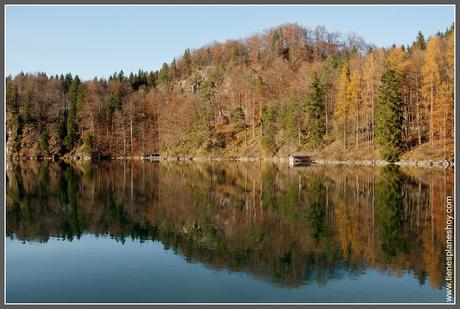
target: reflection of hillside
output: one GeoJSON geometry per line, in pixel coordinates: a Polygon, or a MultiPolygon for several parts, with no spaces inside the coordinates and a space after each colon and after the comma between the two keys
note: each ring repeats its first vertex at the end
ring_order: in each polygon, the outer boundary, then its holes
{"type": "Polygon", "coordinates": [[[300,169],[290,169],[283,165],[244,163],[180,163],[118,162],[102,162],[77,168],[49,163],[9,166],[7,173],[7,234],[22,240],[45,241],[50,237],[58,237],[70,240],[84,233],[107,234],[122,242],[128,237],[143,240],[158,240],[190,261],[199,261],[212,268],[247,272],[278,284],[293,286],[315,281],[323,285],[332,278],[339,278],[346,273],[358,276],[365,268],[370,267],[400,275],[409,269],[423,284],[428,277],[432,287],[440,287],[442,283],[444,199],[447,194],[453,194],[453,176],[451,172],[431,172],[425,175],[412,171],[405,173],[393,166],[382,169],[316,166],[300,169]]]}

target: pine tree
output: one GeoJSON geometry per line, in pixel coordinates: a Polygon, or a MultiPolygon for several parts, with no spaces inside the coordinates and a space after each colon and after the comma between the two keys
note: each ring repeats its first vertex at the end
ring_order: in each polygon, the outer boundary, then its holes
{"type": "Polygon", "coordinates": [[[121,81],[125,78],[124,73],[123,69],[122,71],[121,69],[118,75],[118,80],[121,81]]]}
{"type": "Polygon", "coordinates": [[[210,77],[208,77],[203,83],[200,91],[201,99],[206,102],[211,102],[211,101],[215,94],[215,84],[212,78],[210,77]]]}
{"type": "Polygon", "coordinates": [[[76,106],[78,111],[80,111],[82,109],[84,101],[85,93],[85,88],[84,84],[80,84],[78,88],[78,90],[76,100],[76,106]]]}
{"type": "Polygon", "coordinates": [[[180,78],[180,76],[179,72],[177,68],[176,61],[174,58],[171,64],[171,80],[173,80],[173,81],[179,78],[180,78]]]}
{"type": "Polygon", "coordinates": [[[147,76],[146,78],[146,82],[147,86],[155,88],[156,86],[157,78],[157,74],[154,73],[156,72],[150,71],[147,76]]]}
{"type": "Polygon", "coordinates": [[[404,204],[403,185],[405,180],[403,174],[397,165],[390,165],[382,168],[380,176],[375,184],[375,220],[380,228],[381,247],[389,263],[399,252],[404,250],[405,246],[403,234],[404,232],[404,204]]]}
{"type": "Polygon", "coordinates": [[[388,65],[386,65],[383,73],[381,79],[376,107],[376,129],[375,131],[377,143],[382,147],[381,153],[383,158],[384,159],[390,162],[397,162],[402,151],[402,134],[403,116],[402,83],[402,77],[401,73],[393,69],[388,65]]]}
{"type": "Polygon", "coordinates": [[[76,129],[77,131],[76,113],[76,109],[71,107],[68,114],[67,119],[66,130],[66,134],[67,134],[64,140],[64,144],[69,150],[73,147],[76,140],[76,134],[77,136],[76,129]]]}
{"type": "Polygon", "coordinates": [[[413,46],[422,50],[425,50],[426,48],[426,42],[423,33],[420,31],[419,30],[416,41],[413,44],[413,46]]]}
{"type": "Polygon", "coordinates": [[[185,72],[184,72],[186,76],[189,76],[191,73],[191,67],[192,63],[191,59],[190,50],[188,49],[186,49],[183,56],[184,64],[185,68],[185,72]]]}
{"type": "Polygon", "coordinates": [[[313,145],[317,146],[321,143],[326,132],[325,121],[325,94],[324,87],[319,78],[316,72],[314,72],[312,77],[312,81],[310,90],[307,95],[305,102],[308,120],[309,137],[309,142],[313,145]]]}
{"type": "Polygon", "coordinates": [[[122,95],[121,88],[122,86],[120,81],[116,80],[114,80],[111,85],[109,92],[109,105],[110,113],[112,114],[116,111],[117,111],[121,110],[122,106],[122,95]]]}
{"type": "Polygon", "coordinates": [[[65,78],[63,78],[63,82],[64,90],[66,93],[69,91],[69,88],[72,82],[73,78],[71,73],[67,73],[65,76],[65,78]]]}
{"type": "Polygon", "coordinates": [[[171,81],[171,74],[170,69],[167,63],[164,63],[159,73],[159,74],[158,78],[160,82],[167,86],[169,88],[171,81]]]}
{"type": "Polygon", "coordinates": [[[64,144],[69,150],[73,147],[76,141],[77,135],[77,109],[79,100],[82,100],[82,96],[80,95],[81,89],[81,84],[77,75],[70,84],[68,96],[69,100],[69,107],[66,126],[66,136],[64,140],[64,144]]]}

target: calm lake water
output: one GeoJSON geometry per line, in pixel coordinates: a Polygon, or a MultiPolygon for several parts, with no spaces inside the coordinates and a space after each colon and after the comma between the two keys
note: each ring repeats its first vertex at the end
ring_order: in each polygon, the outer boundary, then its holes
{"type": "Polygon", "coordinates": [[[453,172],[449,170],[401,169],[391,165],[385,168],[312,166],[291,168],[283,164],[259,163],[166,163],[107,161],[74,166],[46,162],[36,163],[7,164],[7,183],[6,296],[9,303],[46,302],[328,302],[446,302],[445,260],[446,196],[453,195],[453,172]]]}

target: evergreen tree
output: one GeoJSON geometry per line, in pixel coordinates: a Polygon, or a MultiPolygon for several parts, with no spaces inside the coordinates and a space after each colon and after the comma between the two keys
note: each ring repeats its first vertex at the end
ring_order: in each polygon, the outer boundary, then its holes
{"type": "Polygon", "coordinates": [[[171,64],[171,80],[175,80],[179,78],[180,76],[179,72],[177,68],[176,61],[174,58],[171,64]]]}
{"type": "Polygon", "coordinates": [[[131,72],[128,79],[130,84],[134,90],[137,90],[134,85],[135,83],[134,74],[131,72]]]}
{"type": "Polygon", "coordinates": [[[121,87],[121,83],[118,79],[112,82],[116,84],[115,85],[113,89],[109,92],[109,105],[110,113],[112,114],[117,110],[121,110],[122,106],[122,98],[121,87]]]}
{"type": "Polygon", "coordinates": [[[76,108],[71,106],[67,117],[66,132],[66,136],[64,140],[64,144],[69,150],[74,146],[76,139],[77,133],[76,108]]]}
{"type": "Polygon", "coordinates": [[[71,73],[67,73],[63,79],[64,92],[65,90],[66,94],[69,90],[69,88],[72,82],[73,78],[71,73]]]}
{"type": "Polygon", "coordinates": [[[381,241],[381,247],[389,262],[396,256],[398,252],[405,252],[408,248],[403,236],[404,217],[404,206],[403,189],[404,177],[397,165],[390,165],[382,168],[379,178],[375,185],[376,212],[375,216],[375,220],[379,227],[379,237],[381,241]]]}
{"type": "Polygon", "coordinates": [[[312,81],[310,90],[306,98],[305,103],[307,114],[308,119],[309,137],[309,142],[315,145],[320,144],[323,139],[324,135],[326,131],[325,122],[325,94],[324,87],[316,72],[314,72],[312,77],[312,81]]]}
{"type": "Polygon", "coordinates": [[[192,64],[190,50],[188,49],[186,49],[183,56],[184,63],[185,69],[185,75],[187,76],[191,74],[191,66],[192,64]]]}
{"type": "Polygon", "coordinates": [[[276,153],[276,136],[278,128],[277,126],[278,120],[278,113],[276,108],[272,107],[264,106],[262,110],[262,120],[264,129],[261,141],[263,146],[271,153],[276,153]]]}
{"type": "Polygon", "coordinates": [[[123,70],[120,70],[120,71],[118,75],[118,80],[121,81],[125,78],[123,70]]]}
{"type": "Polygon", "coordinates": [[[78,90],[76,100],[76,106],[78,111],[80,111],[82,109],[84,101],[85,92],[85,88],[84,84],[80,84],[78,90]]]}
{"type": "Polygon", "coordinates": [[[67,134],[67,111],[64,111],[59,117],[55,126],[55,132],[56,132],[60,142],[62,142],[65,138],[67,134]]]}
{"type": "Polygon", "coordinates": [[[164,63],[161,70],[160,70],[158,78],[159,78],[160,82],[161,82],[166,85],[169,86],[169,85],[171,81],[171,76],[169,67],[167,63],[164,63]]]}
{"type": "Polygon", "coordinates": [[[215,91],[215,84],[212,78],[213,77],[208,77],[203,83],[200,93],[202,100],[207,102],[211,102],[212,98],[214,97],[215,91]]]}
{"type": "Polygon", "coordinates": [[[68,99],[69,97],[69,107],[66,126],[66,136],[64,140],[64,144],[69,150],[73,147],[76,141],[77,135],[77,109],[79,102],[83,100],[81,93],[81,84],[77,75],[73,80],[69,88],[68,99]]]}
{"type": "Polygon", "coordinates": [[[155,88],[156,86],[157,80],[157,76],[158,76],[157,72],[150,71],[147,75],[146,78],[146,83],[148,87],[152,87],[155,88]]]}
{"type": "Polygon", "coordinates": [[[375,131],[377,143],[382,147],[381,153],[384,159],[390,162],[394,162],[398,160],[402,150],[403,111],[402,88],[402,74],[386,65],[381,78],[381,84],[379,87],[378,99],[376,105],[376,129],[375,131]]]}
{"type": "Polygon", "coordinates": [[[416,41],[414,42],[413,46],[418,48],[422,50],[425,50],[426,48],[426,43],[425,38],[422,32],[420,31],[419,30],[416,41]]]}
{"type": "Polygon", "coordinates": [[[74,104],[76,108],[80,89],[80,81],[77,75],[75,78],[76,79],[73,79],[69,87],[68,92],[68,97],[70,105],[74,104]]]}

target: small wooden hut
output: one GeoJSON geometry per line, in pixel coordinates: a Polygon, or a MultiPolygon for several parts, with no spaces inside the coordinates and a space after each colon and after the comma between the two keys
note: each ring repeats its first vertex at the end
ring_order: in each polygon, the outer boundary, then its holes
{"type": "Polygon", "coordinates": [[[297,166],[308,165],[312,163],[312,159],[310,155],[303,153],[293,153],[289,154],[289,165],[292,166],[297,166]]]}

